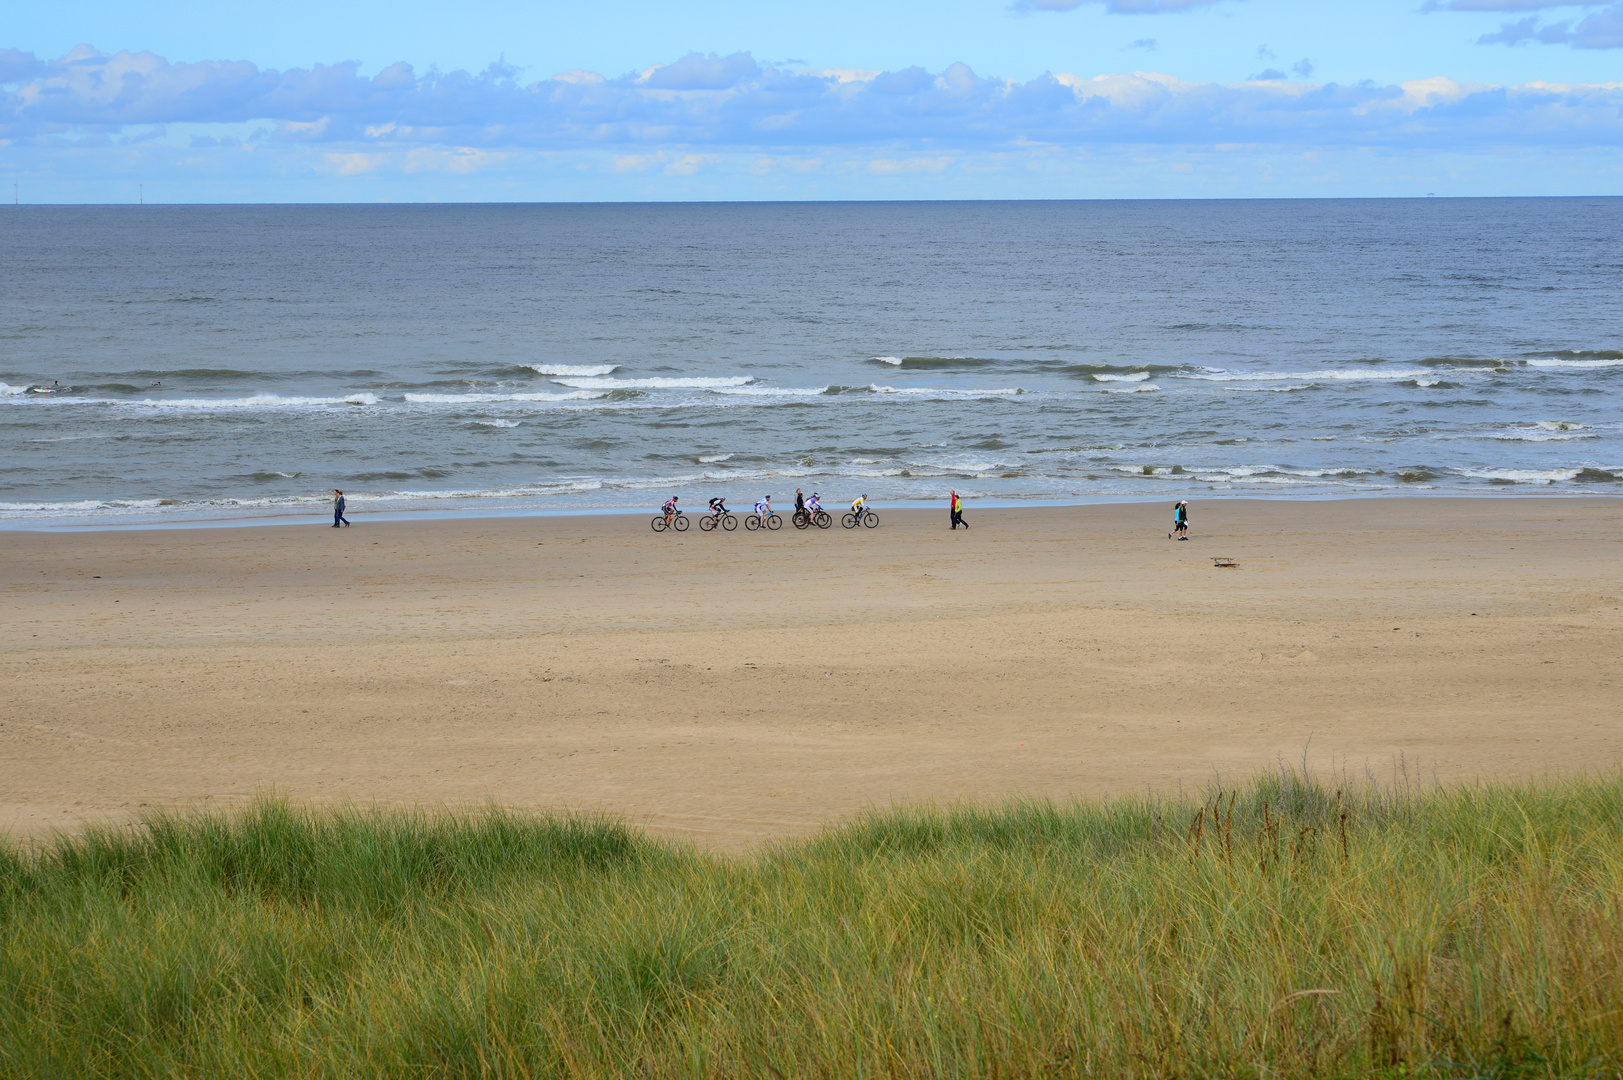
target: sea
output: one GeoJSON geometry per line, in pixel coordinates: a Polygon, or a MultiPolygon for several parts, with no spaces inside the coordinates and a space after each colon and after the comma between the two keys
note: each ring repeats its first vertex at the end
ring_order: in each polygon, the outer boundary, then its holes
{"type": "Polygon", "coordinates": [[[736,506],[815,490],[831,506],[867,493],[873,505],[941,502],[955,488],[973,505],[1227,498],[1623,493],[1623,198],[1386,200],[8,207],[0,211],[0,526],[33,527],[279,520],[323,513],[339,487],[354,514],[483,514],[655,508],[673,493],[695,509],[719,494],[736,506]]]}

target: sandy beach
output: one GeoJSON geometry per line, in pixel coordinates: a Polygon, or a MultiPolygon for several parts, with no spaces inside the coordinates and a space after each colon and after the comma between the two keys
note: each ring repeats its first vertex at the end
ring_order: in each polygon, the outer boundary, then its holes
{"type": "Polygon", "coordinates": [[[1623,501],[1600,498],[1401,498],[1334,502],[1196,501],[1189,543],[1168,542],[1168,504],[965,511],[970,530],[948,532],[946,511],[887,511],[878,530],[654,535],[645,514],[443,520],[144,531],[0,532],[0,827],[22,841],[90,821],[126,820],[152,807],[232,804],[269,791],[312,802],[595,808],[621,813],[652,830],[734,850],[894,800],[1103,795],[1243,778],[1279,759],[1389,778],[1400,759],[1425,781],[1615,770],[1623,759],[1623,501]]]}

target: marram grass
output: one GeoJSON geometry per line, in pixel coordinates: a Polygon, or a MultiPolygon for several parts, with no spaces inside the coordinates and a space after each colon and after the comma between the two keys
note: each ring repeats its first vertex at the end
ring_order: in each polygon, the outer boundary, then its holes
{"type": "Polygon", "coordinates": [[[648,839],[610,819],[489,812],[472,816],[298,810],[269,800],[238,816],[157,817],[138,830],[92,832],[33,852],[0,851],[0,1077],[1069,1077],[1607,1077],[1623,1072],[1623,779],[1427,790],[1340,791],[1285,772],[1194,805],[1146,800],[1060,806],[1039,802],[878,813],[740,861],[648,839]]]}

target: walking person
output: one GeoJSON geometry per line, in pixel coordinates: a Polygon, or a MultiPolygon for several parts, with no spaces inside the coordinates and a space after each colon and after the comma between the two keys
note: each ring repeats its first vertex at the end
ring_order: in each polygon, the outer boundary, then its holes
{"type": "Polygon", "coordinates": [[[334,489],[334,502],[333,506],[334,512],[333,528],[351,525],[344,516],[346,503],[342,490],[334,489]]]}
{"type": "Polygon", "coordinates": [[[1175,534],[1177,540],[1188,540],[1188,524],[1187,501],[1181,500],[1175,504],[1174,513],[1174,531],[1168,534],[1171,540],[1175,534]]]}
{"type": "Polygon", "coordinates": [[[960,526],[968,529],[968,523],[962,517],[962,501],[956,490],[951,490],[950,495],[950,517],[951,527],[954,531],[960,526]]]}

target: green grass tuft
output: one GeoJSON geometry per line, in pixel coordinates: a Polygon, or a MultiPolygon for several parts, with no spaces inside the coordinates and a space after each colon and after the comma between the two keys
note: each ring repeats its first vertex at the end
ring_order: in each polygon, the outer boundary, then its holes
{"type": "Polygon", "coordinates": [[[562,815],[323,812],[265,800],[243,813],[154,817],[138,830],[95,830],[28,853],[0,848],[0,1076],[358,1076],[1270,1077],[1274,1076],[1605,1077],[1623,1072],[1623,778],[1418,790],[1411,784],[1338,790],[1284,770],[1193,804],[1151,799],[1064,805],[1035,801],[878,812],[739,861],[648,839],[611,819],[562,815]]]}

